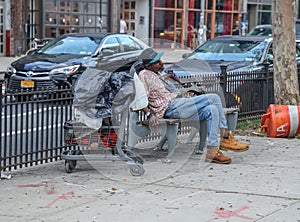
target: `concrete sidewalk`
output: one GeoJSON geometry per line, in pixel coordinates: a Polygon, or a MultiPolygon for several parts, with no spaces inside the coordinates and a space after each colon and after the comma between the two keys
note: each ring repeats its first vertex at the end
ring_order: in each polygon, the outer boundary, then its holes
{"type": "Polygon", "coordinates": [[[240,136],[236,138],[250,143],[250,149],[242,153],[226,152],[234,160],[228,165],[211,164],[204,161],[202,156],[190,154],[194,144],[185,144],[186,138],[180,137],[178,144],[171,163],[165,163],[159,159],[146,161],[144,165],[146,172],[142,177],[134,177],[130,175],[128,165],[122,161],[109,162],[111,161],[78,162],[77,166],[71,174],[66,174],[63,161],[46,164],[5,173],[13,175],[12,179],[0,181],[0,202],[1,206],[0,221],[9,221],[54,222],[58,221],[105,222],[123,221],[138,222],[168,221],[177,222],[203,222],[222,221],[239,222],[243,221],[294,222],[300,221],[300,162],[299,139],[277,139],[264,137],[240,136]]]}

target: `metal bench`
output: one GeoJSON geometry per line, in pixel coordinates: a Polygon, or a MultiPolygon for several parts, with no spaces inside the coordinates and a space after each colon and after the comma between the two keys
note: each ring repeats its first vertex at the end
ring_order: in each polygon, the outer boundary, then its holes
{"type": "MultiPolygon", "coordinates": [[[[205,120],[199,122],[195,121],[188,120],[182,119],[159,119],[159,124],[157,128],[149,127],[147,120],[140,120],[139,117],[140,114],[137,112],[130,112],[129,121],[129,127],[128,146],[133,147],[137,144],[138,140],[154,132],[161,134],[161,138],[157,145],[157,149],[162,149],[167,141],[168,143],[168,155],[173,153],[177,141],[177,137],[179,125],[184,126],[188,126],[192,127],[189,138],[188,137],[188,142],[192,141],[193,138],[198,131],[199,133],[200,141],[197,150],[203,151],[205,149],[207,137],[207,126],[205,120]]],[[[238,108],[224,108],[224,112],[227,119],[228,129],[233,132],[235,131],[237,122],[238,114],[238,108]]]]}

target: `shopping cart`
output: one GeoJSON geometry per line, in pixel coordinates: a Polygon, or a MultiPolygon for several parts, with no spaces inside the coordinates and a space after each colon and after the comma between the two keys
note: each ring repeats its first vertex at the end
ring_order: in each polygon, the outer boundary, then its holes
{"type": "Polygon", "coordinates": [[[110,125],[112,124],[109,118],[103,120],[103,124],[101,128],[97,130],[90,128],[83,123],[74,121],[67,121],[64,125],[64,140],[67,145],[77,146],[79,149],[66,150],[61,153],[61,159],[65,160],[65,169],[67,173],[71,173],[75,168],[78,161],[113,161],[117,160],[124,161],[129,165],[130,171],[133,176],[140,176],[144,174],[144,170],[143,165],[144,161],[143,158],[126,147],[119,137],[123,137],[123,135],[125,128],[124,123],[121,123],[121,126],[118,127],[110,125]],[[118,130],[119,136],[117,133],[118,130]]]}
{"type": "MultiPolygon", "coordinates": [[[[116,160],[125,161],[129,166],[130,171],[133,176],[139,176],[143,175],[145,171],[143,167],[144,159],[127,147],[124,141],[129,108],[128,104],[131,97],[130,92],[132,83],[128,83],[121,93],[121,97],[114,95],[114,98],[118,99],[123,102],[114,102],[119,105],[119,107],[110,107],[110,103],[107,108],[100,110],[100,118],[89,120],[87,120],[87,114],[81,115],[86,111],[90,114],[89,104],[92,103],[102,101],[102,96],[99,100],[99,95],[106,95],[110,96],[114,93],[110,91],[111,83],[116,84],[120,84],[119,82],[111,79],[111,75],[97,70],[89,69],[87,74],[80,77],[79,86],[85,89],[77,89],[78,96],[75,88],[73,106],[74,106],[75,120],[70,120],[64,123],[64,141],[69,149],[62,152],[61,155],[61,159],[65,160],[65,169],[67,173],[71,173],[75,169],[77,162],[82,160],[89,161],[114,161],[116,160]],[[105,87],[97,92],[95,101],[90,97],[94,96],[93,86],[97,89],[97,85],[104,85],[108,82],[110,82],[109,88],[105,87]],[[76,110],[81,108],[81,114],[80,116],[76,110]],[[117,117],[112,113],[118,113],[117,117]],[[118,111],[113,112],[113,110],[114,108],[118,111]],[[95,128],[98,123],[99,127],[95,128]],[[114,115],[114,119],[112,119],[112,115],[114,115]],[[91,91],[87,93],[88,89],[91,91]],[[85,80],[91,80],[88,82],[85,80]]],[[[103,107],[103,104],[99,105],[99,104],[92,107],[94,113],[94,107],[103,107]]],[[[97,113],[99,112],[98,108],[97,113]]]]}

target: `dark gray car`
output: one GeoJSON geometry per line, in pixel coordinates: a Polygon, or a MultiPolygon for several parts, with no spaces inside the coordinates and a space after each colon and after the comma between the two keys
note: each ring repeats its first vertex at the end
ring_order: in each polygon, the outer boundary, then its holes
{"type": "MultiPolygon", "coordinates": [[[[248,35],[253,36],[268,36],[272,37],[272,25],[270,24],[265,24],[261,25],[258,25],[253,28],[248,34],[248,35]]],[[[300,20],[296,20],[295,25],[296,38],[296,42],[300,47],[300,20]]]]}
{"type": "MultiPolygon", "coordinates": [[[[221,66],[227,66],[227,71],[232,72],[250,71],[261,70],[264,66],[264,62],[271,62],[270,68],[272,68],[273,52],[273,41],[272,37],[260,36],[221,36],[210,40],[200,46],[191,53],[184,55],[184,59],[167,68],[166,71],[171,70],[179,77],[197,76],[202,74],[217,73],[221,73],[221,66]]],[[[295,46],[298,63],[300,59],[300,52],[299,48],[295,46]]]]}
{"type": "MultiPolygon", "coordinates": [[[[226,93],[226,101],[228,106],[245,103],[246,104],[250,103],[250,91],[259,92],[259,89],[255,88],[258,85],[253,85],[251,80],[260,79],[263,72],[267,66],[272,73],[273,67],[273,41],[272,37],[244,36],[221,36],[210,40],[200,46],[191,53],[190,54],[186,54],[184,59],[166,68],[165,73],[173,72],[184,83],[186,78],[190,79],[191,78],[197,82],[197,86],[201,86],[204,91],[215,91],[220,93],[226,93]],[[221,89],[220,85],[223,84],[221,78],[221,67],[227,69],[226,82],[226,91],[224,92],[224,88],[221,89]]],[[[295,44],[294,49],[296,52],[296,57],[298,69],[298,74],[300,69],[300,50],[295,44]]],[[[240,109],[243,110],[244,106],[240,109]]]]}
{"type": "Polygon", "coordinates": [[[57,82],[52,81],[51,76],[60,75],[62,74],[70,83],[88,67],[95,67],[102,70],[106,70],[111,72],[118,71],[128,71],[133,63],[138,60],[140,54],[144,49],[148,47],[144,42],[132,36],[124,34],[74,34],[68,34],[53,40],[40,49],[30,55],[24,56],[10,64],[7,70],[6,76],[8,81],[7,90],[11,92],[25,90],[53,89],[57,87],[57,82]]]}

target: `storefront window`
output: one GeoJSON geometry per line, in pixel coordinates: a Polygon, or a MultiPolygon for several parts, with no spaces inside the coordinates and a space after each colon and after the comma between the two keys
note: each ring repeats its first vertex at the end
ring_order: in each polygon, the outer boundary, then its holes
{"type": "Polygon", "coordinates": [[[224,6],[224,0],[217,0],[216,5],[216,9],[219,10],[223,10],[224,6]]]}
{"type": "Polygon", "coordinates": [[[271,14],[272,6],[270,5],[261,4],[263,5],[259,5],[258,10],[258,17],[260,21],[260,24],[271,24],[271,14]]]}
{"type": "Polygon", "coordinates": [[[239,10],[239,0],[234,0],[234,10],[239,10]]]}
{"type": "Polygon", "coordinates": [[[170,0],[155,0],[154,5],[154,7],[169,8],[183,8],[183,0],[176,0],[178,1],[170,0]]]}
{"type": "Polygon", "coordinates": [[[176,7],[179,8],[183,8],[183,0],[177,0],[177,4],[176,7]]]}
{"type": "Polygon", "coordinates": [[[212,30],[212,25],[211,27],[212,21],[212,16],[213,18],[212,13],[207,13],[207,20],[206,22],[207,26],[206,24],[207,28],[207,39],[210,39],[212,35],[211,36],[212,30]]]}
{"type": "Polygon", "coordinates": [[[241,0],[203,0],[205,8],[203,14],[201,11],[201,6],[202,0],[168,1],[170,0],[154,0],[154,24],[153,37],[160,40],[161,45],[172,44],[187,44],[188,47],[191,38],[199,29],[201,21],[206,27],[206,33],[207,39],[222,35],[231,35],[232,25],[235,20],[239,20],[240,10],[240,4],[241,0]],[[185,12],[184,9],[188,9],[185,12]]]}
{"type": "Polygon", "coordinates": [[[80,24],[79,21],[79,16],[77,15],[73,15],[72,18],[72,25],[74,26],[78,26],[80,24]]]}
{"type": "Polygon", "coordinates": [[[188,24],[189,26],[193,26],[195,29],[199,27],[200,26],[199,22],[200,24],[200,17],[201,13],[200,12],[190,11],[188,13],[188,24]]]}
{"type": "Polygon", "coordinates": [[[188,11],[188,24],[189,26],[193,26],[194,28],[198,28],[200,24],[201,14],[201,0],[195,0],[197,1],[189,0],[188,11]]]}
{"type": "Polygon", "coordinates": [[[189,7],[188,5],[189,9],[201,9],[201,0],[194,0],[196,1],[192,0],[189,0],[189,7]]]}
{"type": "Polygon", "coordinates": [[[271,17],[271,12],[259,12],[258,15],[259,13],[259,17],[261,20],[261,24],[272,24],[271,17]]]}
{"type": "Polygon", "coordinates": [[[261,10],[271,11],[272,10],[272,6],[270,5],[260,5],[259,8],[261,10]]]}
{"type": "Polygon", "coordinates": [[[206,0],[206,8],[209,10],[213,10],[214,5],[212,0],[206,0]]]}
{"type": "Polygon", "coordinates": [[[78,9],[83,8],[83,3],[81,2],[73,2],[71,8],[72,6],[72,12],[79,12],[80,10],[78,9]]]}
{"type": "Polygon", "coordinates": [[[56,14],[54,13],[46,13],[46,17],[45,24],[56,24],[57,22],[56,14]]]}
{"type": "Polygon", "coordinates": [[[174,20],[175,16],[175,12],[173,11],[168,11],[158,10],[156,11],[155,12],[155,16],[157,19],[155,20],[154,29],[154,39],[158,41],[161,46],[166,46],[170,47],[170,45],[174,43],[174,41],[178,42],[180,40],[181,34],[181,19],[175,20],[177,21],[174,20]]]}
{"type": "Polygon", "coordinates": [[[85,26],[89,27],[94,26],[95,26],[95,17],[93,16],[86,16],[85,19],[85,26]]]}
{"type": "Polygon", "coordinates": [[[135,36],[136,26],[137,21],[136,12],[136,0],[129,0],[124,2],[124,9],[122,10],[123,12],[123,18],[124,18],[127,25],[127,34],[129,34],[133,36],[135,36]]]}
{"type": "Polygon", "coordinates": [[[109,0],[86,0],[54,1],[44,0],[45,16],[46,19],[44,28],[45,30],[45,38],[54,38],[67,33],[74,32],[93,33],[102,31],[103,32],[107,32],[107,18],[106,20],[108,5],[109,0]]]}

